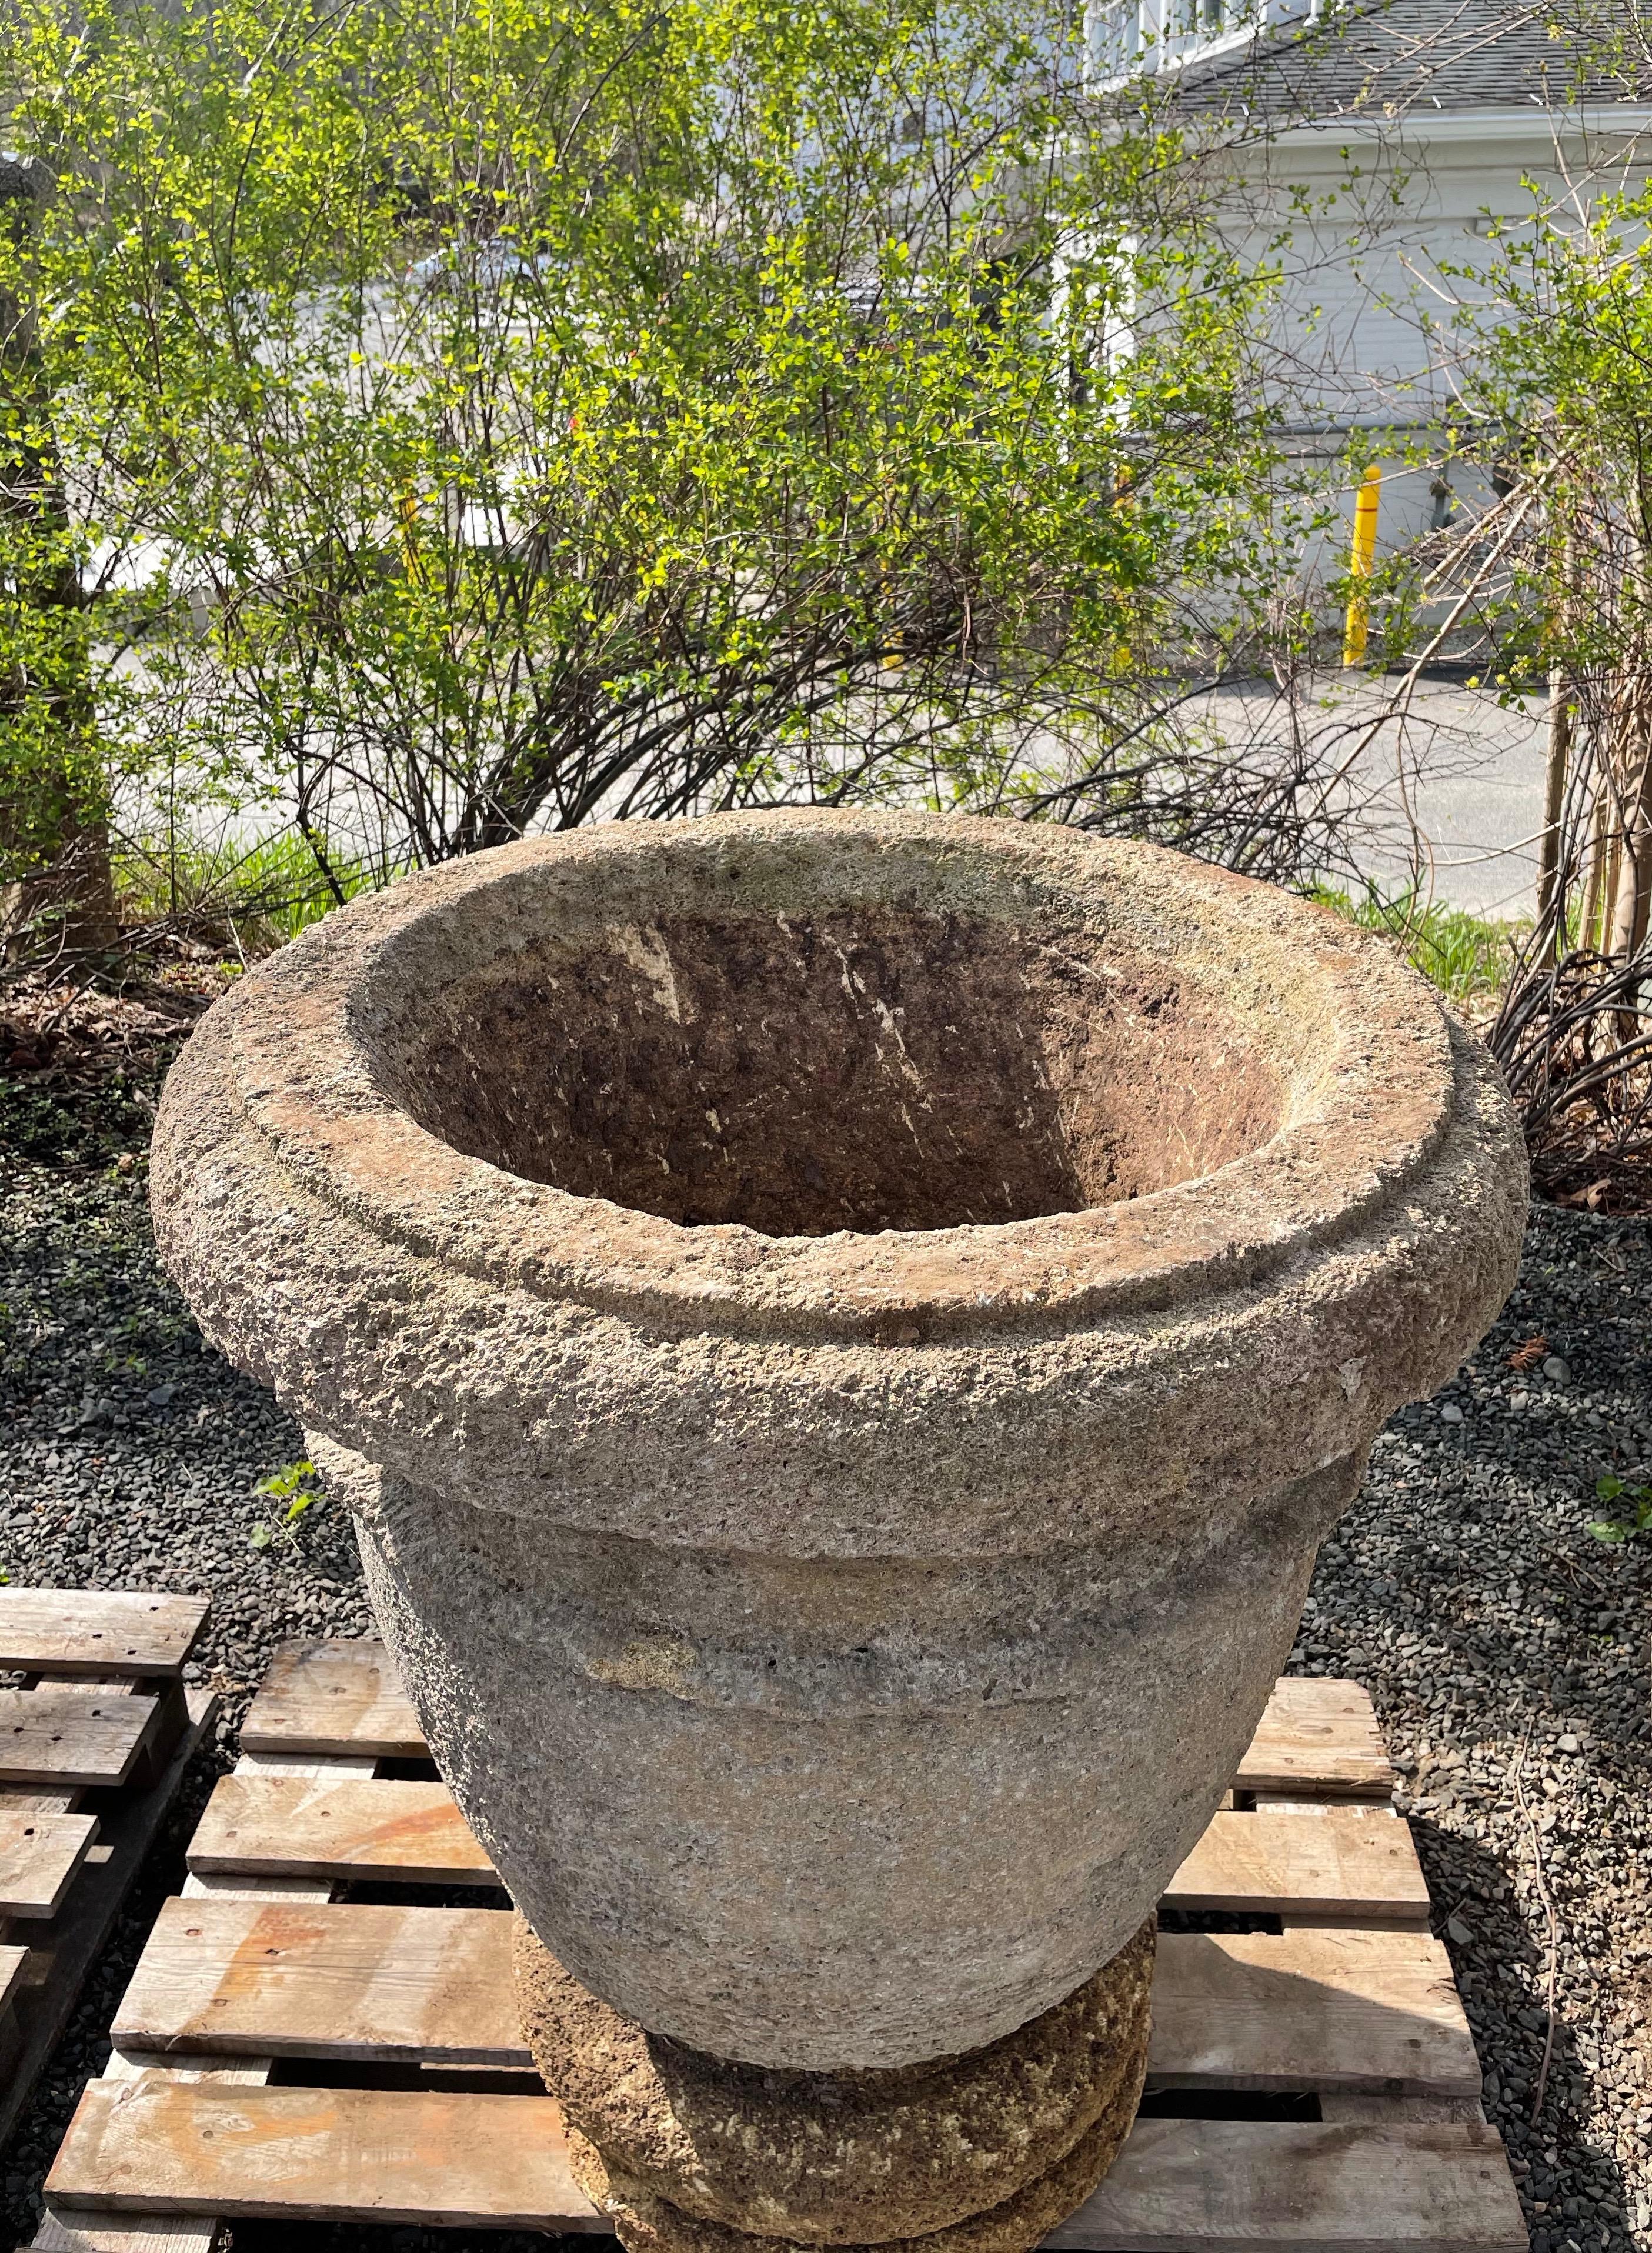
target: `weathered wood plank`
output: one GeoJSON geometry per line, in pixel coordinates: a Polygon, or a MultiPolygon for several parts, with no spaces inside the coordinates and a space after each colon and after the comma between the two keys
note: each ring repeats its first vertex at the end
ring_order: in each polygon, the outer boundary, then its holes
{"type": "Polygon", "coordinates": [[[46,2182],[46,2196],[59,2208],[119,2212],[533,2228],[549,2222],[560,2231],[605,2229],[572,2179],[560,2110],[549,2097],[292,2088],[233,2089],[147,2076],[129,2082],[95,2082],[87,2089],[46,2182]]]}
{"type": "Polygon", "coordinates": [[[328,1880],[301,1878],[268,1877],[252,1878],[233,1873],[206,1873],[190,1872],[185,1875],[178,1897],[185,1899],[227,1896],[245,1900],[255,1899],[330,1901],[334,1888],[328,1880]]]}
{"type": "Polygon", "coordinates": [[[1358,1810],[1330,1807],[1314,1817],[1293,1813],[1219,1813],[1167,1888],[1165,1901],[1175,1908],[1259,1913],[1289,1910],[1295,1917],[1422,1924],[1429,1918],[1429,1895],[1408,1826],[1403,1820],[1377,1821],[1358,1810]]]}
{"type": "Polygon", "coordinates": [[[258,1901],[219,1895],[166,1902],[115,2015],[112,2040],[123,2047],[176,2054],[195,2049],[343,2059],[526,2068],[533,2062],[520,2032],[510,1967],[510,1918],[499,1911],[258,1901]]]}
{"type": "Polygon", "coordinates": [[[1086,2205],[1042,2242],[1061,2253],[1218,2253],[1218,2249],[1263,2248],[1275,2253],[1527,2253],[1528,2238],[1501,2140],[1492,2129],[1446,2123],[1388,2127],[1157,2118],[1139,2120],[1110,2175],[1086,2205]]]}
{"type": "MultiPolygon", "coordinates": [[[[243,1899],[296,1899],[328,1901],[332,1889],[329,1880],[315,1878],[190,1870],[180,1890],[185,1899],[211,1894],[232,1894],[243,1899]]],[[[242,1753],[237,1756],[236,1775],[258,1774],[310,1778],[339,1776],[372,1777],[377,1766],[373,1757],[331,1757],[305,1754],[287,1756],[242,1753]]]]}
{"type": "Polygon", "coordinates": [[[9,1785],[0,1779],[0,1811],[7,1814],[54,1816],[75,1811],[80,1796],[77,1790],[66,1788],[59,1789],[9,1785]]]}
{"type": "MultiPolygon", "coordinates": [[[[235,2089],[148,2077],[129,2083],[94,2082],[86,2093],[45,2187],[59,2211],[184,2214],[589,2231],[603,2226],[571,2178],[559,2110],[548,2097],[291,2088],[235,2089]]],[[[1525,2237],[1501,2143],[1492,2130],[1440,2123],[1387,2128],[1204,2120],[1140,2120],[1108,2180],[1088,2204],[1044,2243],[1076,2253],[1209,2253],[1214,2249],[1264,2246],[1294,2253],[1523,2253],[1525,2237]]]]}
{"type": "Polygon", "coordinates": [[[31,1958],[17,2007],[20,2040],[7,2078],[0,2085],[0,2145],[4,2144],[43,2061],[56,2045],[89,1968],[104,1946],[127,1894],[162,1824],[197,1747],[211,1730],[218,1708],[217,1698],[202,1689],[187,1692],[188,1726],[158,1781],[146,1789],[126,1793],[102,1815],[100,1835],[57,1918],[45,1927],[31,1958]]]}
{"type": "Polygon", "coordinates": [[[124,1675],[147,1677],[178,1677],[209,1615],[206,1599],[164,1594],[66,1590],[0,1586],[0,1670],[33,1671],[53,1675],[124,1675]]]}
{"type": "MultiPolygon", "coordinates": [[[[348,1778],[331,1781],[239,1773],[220,1782],[188,1852],[189,1866],[197,1872],[488,1885],[499,1882],[443,1784],[348,1778]]],[[[1407,1826],[1398,1820],[1377,1824],[1356,1810],[1330,1808],[1311,1820],[1278,1815],[1219,1813],[1166,1893],[1167,1905],[1398,1923],[1426,1922],[1429,1901],[1407,1826]]]]}
{"type": "Polygon", "coordinates": [[[0,1805],[0,1915],[34,1919],[55,1917],[97,1834],[98,1824],[94,1817],[77,1814],[41,1815],[18,1812],[0,1805]]]}
{"type": "Polygon", "coordinates": [[[1385,2096],[1477,2097],[1482,2075],[1446,1950],[1424,1929],[1372,1931],[1296,1930],[1281,1935],[1161,1934],[1154,1991],[1149,2081],[1156,2086],[1365,2092],[1385,2096]]]}
{"type": "Polygon", "coordinates": [[[1476,2096],[1446,2096],[1406,2095],[1378,2095],[1346,2090],[1323,2092],[1319,2099],[1321,2120],[1325,2122],[1368,2124],[1384,2125],[1416,2122],[1469,2122],[1487,2125],[1482,2104],[1476,2096]]]}
{"type": "Polygon", "coordinates": [[[312,1752],[267,1753],[241,1751],[237,1759],[234,1773],[296,1776],[337,1775],[352,1775],[370,1778],[377,1773],[378,1761],[374,1755],[317,1754],[312,1752]]]}
{"type": "MultiPolygon", "coordinates": [[[[212,2253],[225,2225],[216,2217],[181,2218],[133,2222],[112,2216],[59,2214],[47,2210],[30,2253],[212,2253]]],[[[105,2081],[130,2081],[147,2072],[194,2081],[210,2078],[231,2085],[261,2085],[269,2078],[269,2059],[193,2058],[182,2064],[115,2049],[103,2072],[105,2081]]]]}
{"type": "Polygon", "coordinates": [[[268,2057],[203,2055],[178,2058],[116,2047],[113,2049],[101,2077],[108,2080],[132,2081],[153,2073],[169,2080],[195,2082],[208,2081],[228,2085],[262,2086],[269,2080],[274,2061],[268,2057]]]}
{"type": "Polygon", "coordinates": [[[186,1853],[192,1872],[338,1879],[373,1877],[391,1881],[497,1885],[499,1881],[443,1784],[345,1777],[313,1779],[238,1773],[219,1782],[186,1853]]]}
{"type": "Polygon", "coordinates": [[[0,1778],[18,1783],[87,1787],[115,1786],[126,1782],[136,1764],[141,1747],[157,1710],[157,1698],[148,1695],[87,1695],[82,1689],[45,1687],[29,1691],[0,1691],[0,1778]]]}
{"type": "Polygon", "coordinates": [[[1236,1789],[1298,1792],[1308,1796],[1337,1796],[1384,1799],[1391,1795],[1395,1781],[1369,1693],[1359,1684],[1342,1679],[1286,1677],[1278,1680],[1261,1721],[1234,1779],[1236,1789]]]}
{"type": "MultiPolygon", "coordinates": [[[[264,1901],[223,1895],[167,1902],[115,2016],[112,2037],[119,2047],[176,2056],[204,2050],[387,2062],[528,2068],[511,1979],[509,1920],[498,1911],[264,1901]]],[[[1396,1932],[1236,1936],[1165,1935],[1161,1942],[1149,2075],[1158,2086],[1353,2090],[1453,2096],[1477,2093],[1481,2071],[1444,1950],[1425,1933],[1396,1932]]]]}
{"type": "Polygon", "coordinates": [[[21,1977],[29,1951],[23,1945],[0,1944],[0,2013],[10,2006],[21,1977]]]}
{"type": "Polygon", "coordinates": [[[214,2218],[131,2223],[94,2215],[72,2216],[47,2211],[31,2245],[30,2253],[214,2253],[224,2225],[214,2218]]]}
{"type": "Polygon", "coordinates": [[[277,1650],[242,1727],[240,1743],[246,1751],[289,1754],[305,1752],[416,1757],[427,1753],[423,1732],[397,1678],[393,1662],[381,1643],[319,1639],[283,1643],[277,1650]]]}
{"type": "Polygon", "coordinates": [[[1249,1795],[1250,1807],[1257,1812],[1291,1812],[1310,1816],[1321,1814],[1336,1809],[1378,1822],[1399,1819],[1394,1808],[1387,1800],[1345,1798],[1311,1797],[1296,1789],[1288,1793],[1260,1791],[1249,1795]]]}

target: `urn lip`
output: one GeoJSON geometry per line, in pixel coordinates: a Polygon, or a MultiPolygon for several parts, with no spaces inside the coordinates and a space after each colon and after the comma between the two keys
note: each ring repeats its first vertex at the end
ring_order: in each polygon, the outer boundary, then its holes
{"type": "Polygon", "coordinates": [[[901,1344],[1149,1313],[1258,1280],[1301,1252],[1334,1247],[1370,1226],[1425,1174],[1456,1118],[1456,1064],[1450,1025],[1431,991],[1381,943],[1310,903],[1161,849],[1028,823],[955,815],[810,809],[719,815],[671,824],[616,824],[508,846],[427,871],[332,914],[243,980],[227,1001],[228,1094],[285,1172],[326,1208],[413,1255],[493,1284],[673,1328],[901,1344]],[[509,1172],[422,1125],[395,1082],[394,1035],[426,981],[475,968],[561,917],[595,931],[647,930],[651,906],[768,915],[790,897],[798,914],[837,901],[954,908],[1061,938],[1121,931],[1209,992],[1248,979],[1240,1006],[1266,1017],[1283,1093],[1276,1131],[1210,1171],[1118,1202],[994,1222],[814,1235],[768,1236],[738,1220],[696,1225],[509,1172]]]}

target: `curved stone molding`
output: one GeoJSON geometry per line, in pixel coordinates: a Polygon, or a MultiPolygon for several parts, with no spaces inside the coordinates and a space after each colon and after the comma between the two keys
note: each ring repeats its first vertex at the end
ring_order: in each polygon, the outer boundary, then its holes
{"type": "Polygon", "coordinates": [[[661,2199],[679,2212],[743,2235],[809,2245],[847,2246],[881,2239],[928,2236],[1020,2199],[1063,2164],[1127,2098],[1133,2117],[1148,2052],[1155,1924],[1152,1918],[1107,1964],[1063,2002],[987,2048],[906,2068],[857,2073],[780,2072],[729,2062],[649,2033],[574,1982],[519,1915],[515,1933],[515,1978],[525,2033],[540,2071],[573,2125],[598,2152],[610,2187],[624,2187],[631,2203],[661,2199]]]}

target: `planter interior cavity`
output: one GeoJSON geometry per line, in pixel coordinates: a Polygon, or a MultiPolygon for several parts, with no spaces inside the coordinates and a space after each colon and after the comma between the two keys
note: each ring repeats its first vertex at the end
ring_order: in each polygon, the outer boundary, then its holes
{"type": "Polygon", "coordinates": [[[1060,949],[996,919],[865,908],[809,914],[673,915],[604,931],[573,950],[534,944],[489,967],[403,998],[408,1044],[379,1058],[386,1083],[411,1117],[452,1147],[522,1177],[687,1224],[739,1223],[770,1237],[938,1229],[1017,1220],[1132,1199],[1209,1173],[1270,1140],[1287,1100],[1281,1060],[1227,1007],[1205,996],[1175,967],[1086,932],[1060,949]]]}

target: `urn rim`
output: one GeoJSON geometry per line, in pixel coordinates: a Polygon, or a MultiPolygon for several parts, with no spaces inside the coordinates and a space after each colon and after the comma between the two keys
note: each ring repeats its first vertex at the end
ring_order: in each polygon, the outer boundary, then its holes
{"type": "Polygon", "coordinates": [[[956,815],[809,809],[718,815],[673,824],[617,824],[518,843],[421,873],[329,917],[243,980],[230,1000],[229,1072],[237,1104],[285,1170],[321,1203],[416,1256],[540,1296],[657,1321],[819,1339],[861,1336],[894,1343],[1154,1311],[1258,1280],[1298,1252],[1334,1247],[1376,1221],[1427,1168],[1456,1116],[1456,1066],[1449,1023],[1431,991],[1383,943],[1314,903],[1159,848],[1036,824],[956,815]],[[475,928],[498,888],[545,887],[549,903],[654,896],[674,882],[732,883],[742,899],[784,882],[841,889],[860,855],[867,885],[945,889],[1004,917],[1154,917],[1195,970],[1219,978],[1225,959],[1254,961],[1288,999],[1307,1032],[1287,1073],[1284,1118],[1269,1138],[1208,1172],[1123,1201],[989,1223],[799,1236],[768,1236],[738,1220],[698,1226],[511,1173],[442,1139],[387,1087],[381,1025],[422,958],[475,928]]]}

